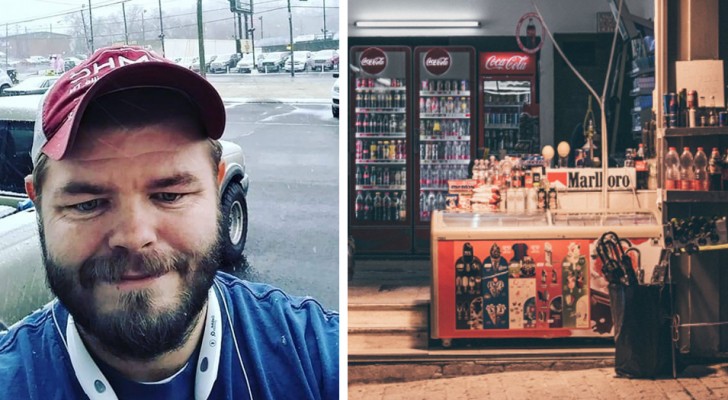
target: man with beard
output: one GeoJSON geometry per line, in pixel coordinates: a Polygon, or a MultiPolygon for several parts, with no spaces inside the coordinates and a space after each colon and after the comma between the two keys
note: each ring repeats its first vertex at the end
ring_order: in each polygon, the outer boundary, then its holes
{"type": "Polygon", "coordinates": [[[28,191],[37,207],[42,252],[49,286],[58,299],[14,326],[0,341],[0,397],[11,399],[118,399],[309,399],[338,398],[338,313],[325,311],[316,300],[291,298],[271,286],[243,281],[218,271],[223,230],[218,195],[218,175],[221,149],[217,140],[224,131],[225,109],[215,89],[205,79],[150,52],[134,47],[103,48],[58,80],[42,102],[35,128],[33,182],[28,191]]]}

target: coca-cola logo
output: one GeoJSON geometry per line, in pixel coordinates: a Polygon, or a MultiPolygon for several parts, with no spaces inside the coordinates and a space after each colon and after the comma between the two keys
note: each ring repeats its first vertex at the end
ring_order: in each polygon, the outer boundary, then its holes
{"type": "Polygon", "coordinates": [[[518,71],[525,71],[528,66],[528,56],[523,55],[523,56],[514,55],[509,57],[499,57],[495,55],[490,55],[486,60],[485,66],[486,70],[495,70],[518,71]]]}
{"type": "Polygon", "coordinates": [[[386,68],[387,62],[387,57],[385,52],[378,48],[368,48],[360,54],[359,62],[362,69],[367,73],[373,75],[377,75],[381,73],[386,68]]]}
{"type": "Polygon", "coordinates": [[[430,73],[434,75],[442,75],[448,71],[452,63],[452,59],[449,53],[445,50],[441,48],[433,48],[426,53],[424,57],[424,66],[426,70],[430,73]]]}

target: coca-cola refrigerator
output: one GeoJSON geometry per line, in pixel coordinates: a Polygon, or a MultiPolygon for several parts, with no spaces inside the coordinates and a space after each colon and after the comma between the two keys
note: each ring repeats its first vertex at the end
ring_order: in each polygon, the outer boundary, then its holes
{"type": "Polygon", "coordinates": [[[539,113],[538,99],[536,95],[537,77],[536,59],[534,55],[516,52],[481,52],[479,56],[479,105],[480,128],[478,138],[478,146],[484,148],[485,153],[500,156],[507,154],[524,154],[540,152],[539,113]]]}
{"type": "Polygon", "coordinates": [[[407,253],[412,251],[412,236],[411,147],[410,111],[411,87],[411,50],[406,47],[384,46],[376,47],[363,46],[350,48],[349,85],[350,89],[349,138],[350,149],[349,164],[349,225],[350,233],[356,241],[357,253],[407,253]]]}
{"type": "Polygon", "coordinates": [[[475,106],[471,89],[475,79],[475,49],[466,46],[434,47],[421,46],[414,49],[414,70],[416,90],[414,92],[414,182],[414,249],[415,253],[429,253],[430,243],[430,220],[433,211],[444,209],[448,190],[448,180],[468,178],[470,161],[475,153],[474,127],[475,122],[470,113],[475,106]]]}

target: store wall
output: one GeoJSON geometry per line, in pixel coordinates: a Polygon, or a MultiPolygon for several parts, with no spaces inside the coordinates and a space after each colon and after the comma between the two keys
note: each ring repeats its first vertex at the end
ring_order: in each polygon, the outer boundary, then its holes
{"type": "MultiPolygon", "coordinates": [[[[581,33],[596,32],[596,12],[610,12],[608,0],[445,0],[368,0],[348,2],[348,36],[353,37],[388,37],[415,36],[419,37],[436,36],[440,37],[455,36],[515,36],[516,23],[523,14],[535,11],[533,1],[537,4],[547,25],[553,33],[581,33]],[[476,20],[481,22],[480,28],[456,29],[361,29],[354,26],[356,20],[428,20],[436,18],[446,20],[460,19],[465,20],[476,20]]],[[[554,93],[554,78],[553,73],[555,52],[551,41],[547,39],[541,51],[540,72],[541,144],[553,143],[555,118],[553,105],[554,93]]],[[[652,19],[654,14],[654,0],[625,0],[631,13],[644,18],[652,19]]],[[[599,94],[603,88],[595,88],[599,94]]]]}

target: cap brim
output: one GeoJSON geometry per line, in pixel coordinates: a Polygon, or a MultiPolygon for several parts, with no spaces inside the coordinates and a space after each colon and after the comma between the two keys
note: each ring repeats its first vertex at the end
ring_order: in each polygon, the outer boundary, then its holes
{"type": "Polygon", "coordinates": [[[93,99],[112,92],[134,88],[146,87],[155,88],[169,88],[180,92],[186,95],[193,106],[197,109],[201,124],[205,128],[207,136],[213,139],[219,139],[224,131],[226,116],[223,102],[215,88],[205,79],[193,71],[172,63],[149,61],[129,65],[113,70],[94,83],[55,133],[41,149],[51,159],[60,160],[72,144],[86,108],[93,99]]]}

